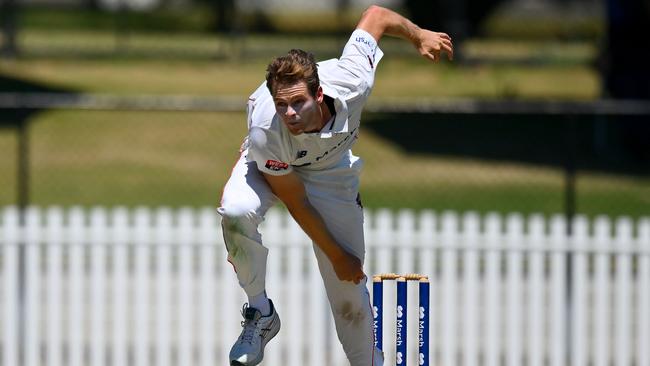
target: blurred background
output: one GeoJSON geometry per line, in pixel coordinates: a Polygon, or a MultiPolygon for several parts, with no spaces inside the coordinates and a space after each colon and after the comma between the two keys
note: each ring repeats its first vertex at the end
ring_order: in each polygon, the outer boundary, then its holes
{"type": "MultiPolygon", "coordinates": [[[[455,45],[454,62],[428,63],[405,41],[384,37],[379,44],[385,54],[377,70],[375,88],[363,116],[360,138],[353,151],[365,161],[360,190],[366,214],[367,274],[420,272],[431,276],[431,359],[435,365],[650,365],[650,315],[650,54],[646,26],[650,21],[649,0],[383,0],[375,3],[394,9],[424,27],[451,34],[455,45]]],[[[229,347],[240,331],[237,310],[245,300],[225,255],[216,207],[246,131],[245,103],[249,94],[263,81],[267,63],[292,48],[308,49],[320,60],[338,56],[369,0],[0,0],[0,365],[225,365],[229,347]]],[[[268,266],[268,291],[280,309],[284,330],[268,349],[266,365],[347,365],[335,334],[308,238],[286,214],[272,209],[261,229],[272,252],[268,266]]]]}
{"type": "MultiPolygon", "coordinates": [[[[577,214],[639,217],[650,212],[650,127],[647,102],[650,95],[649,54],[643,25],[650,17],[646,0],[384,0],[376,3],[395,9],[421,26],[451,34],[456,48],[455,61],[429,64],[406,42],[386,37],[379,43],[386,55],[380,65],[371,101],[364,116],[362,134],[354,152],[365,160],[361,192],[365,208],[403,208],[508,213],[577,214]]],[[[263,80],[270,59],[296,47],[312,51],[318,59],[336,58],[369,1],[229,0],[3,0],[1,5],[0,118],[0,205],[199,207],[215,206],[246,131],[244,106],[247,97],[263,80]]]]}

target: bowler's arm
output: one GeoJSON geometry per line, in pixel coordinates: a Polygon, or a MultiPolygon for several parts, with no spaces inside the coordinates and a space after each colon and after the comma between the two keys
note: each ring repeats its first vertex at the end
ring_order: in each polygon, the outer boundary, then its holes
{"type": "Polygon", "coordinates": [[[441,56],[441,52],[445,52],[450,61],[453,59],[453,45],[450,37],[445,33],[436,32],[424,29],[419,27],[406,18],[391,10],[379,6],[373,5],[368,8],[363,14],[357,26],[358,29],[364,30],[373,36],[378,42],[384,34],[397,37],[410,41],[418,50],[422,56],[436,62],[440,60],[441,56]]]}
{"type": "Polygon", "coordinates": [[[365,276],[359,259],[348,253],[338,244],[328,229],[322,217],[309,201],[301,178],[296,173],[292,172],[285,175],[278,176],[267,174],[263,175],[274,193],[285,205],[292,216],[306,233],[326,255],[332,263],[335,271],[339,279],[359,283],[365,276]]]}

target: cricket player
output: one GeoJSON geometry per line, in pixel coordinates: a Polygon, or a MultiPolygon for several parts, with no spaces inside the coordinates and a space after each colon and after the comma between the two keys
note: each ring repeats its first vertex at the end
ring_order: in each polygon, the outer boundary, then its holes
{"type": "Polygon", "coordinates": [[[239,283],[249,298],[243,309],[242,332],[230,351],[230,365],[257,365],[262,361],[265,346],[280,330],[280,317],[265,290],[266,265],[268,250],[264,247],[258,227],[270,207],[279,199],[313,242],[313,247],[335,321],[338,337],[352,366],[374,366],[383,364],[383,353],[374,347],[371,306],[363,266],[364,259],[363,212],[358,191],[362,161],[351,153],[351,148],[358,137],[361,113],[373,87],[375,71],[383,55],[376,43],[386,34],[410,41],[425,58],[438,63],[444,52],[450,60],[454,57],[452,41],[448,35],[420,28],[404,17],[386,8],[371,6],[365,11],[343,50],[341,57],[316,63],[312,54],[299,50],[293,50],[271,62],[268,66],[266,80],[249,98],[247,109],[248,134],[241,149],[241,154],[224,189],[219,211],[229,260],[234,267],[239,283]]]}

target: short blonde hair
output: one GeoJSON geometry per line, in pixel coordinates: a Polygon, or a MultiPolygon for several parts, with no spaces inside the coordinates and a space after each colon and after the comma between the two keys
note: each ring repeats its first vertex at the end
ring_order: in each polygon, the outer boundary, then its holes
{"type": "Polygon", "coordinates": [[[286,56],[281,56],[272,61],[267,67],[266,82],[267,87],[274,96],[278,85],[291,85],[303,81],[307,84],[307,88],[313,97],[315,96],[320,84],[317,70],[317,66],[313,54],[299,49],[291,49],[286,56]]]}

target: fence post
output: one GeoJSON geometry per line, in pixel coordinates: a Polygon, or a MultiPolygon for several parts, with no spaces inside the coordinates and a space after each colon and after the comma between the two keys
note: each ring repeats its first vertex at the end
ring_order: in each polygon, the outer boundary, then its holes
{"type": "Polygon", "coordinates": [[[418,254],[417,259],[419,262],[418,271],[423,274],[429,276],[430,308],[430,314],[428,318],[430,332],[428,348],[431,352],[430,359],[434,359],[434,353],[437,341],[434,322],[437,318],[434,304],[438,301],[436,296],[437,286],[437,279],[435,261],[436,263],[436,225],[437,219],[435,213],[430,210],[421,211],[418,217],[418,226],[416,235],[416,239],[418,244],[418,254]]]}
{"type": "Polygon", "coordinates": [[[549,344],[549,366],[561,366],[566,364],[567,351],[567,334],[570,330],[569,321],[567,318],[567,314],[570,309],[570,304],[565,301],[567,283],[570,283],[570,277],[567,277],[567,256],[563,251],[567,249],[566,228],[567,224],[564,216],[558,214],[552,217],[551,221],[550,232],[551,245],[552,249],[550,262],[551,266],[550,280],[551,288],[550,299],[549,303],[551,307],[549,314],[551,320],[549,324],[549,336],[551,341],[549,344]]]}
{"type": "Polygon", "coordinates": [[[457,247],[458,237],[458,219],[455,213],[451,212],[445,212],[442,217],[442,222],[441,243],[443,247],[442,254],[442,286],[441,290],[442,302],[441,306],[443,311],[441,322],[443,331],[441,357],[442,365],[455,365],[457,362],[457,324],[458,319],[456,310],[458,306],[457,295],[457,287],[456,283],[457,279],[458,259],[457,247]]]}
{"type": "MultiPolygon", "coordinates": [[[[283,293],[285,280],[283,270],[282,258],[286,247],[283,247],[285,222],[283,219],[283,213],[279,209],[275,208],[268,211],[262,224],[260,230],[264,239],[264,244],[269,250],[267,262],[267,277],[266,282],[267,294],[274,302],[276,309],[285,309],[284,304],[285,297],[283,293]]],[[[277,343],[270,343],[265,352],[265,364],[267,361],[270,365],[279,364],[286,364],[286,361],[281,359],[282,353],[282,346],[279,341],[280,339],[278,335],[277,343]]],[[[232,328],[229,342],[235,339],[234,337],[239,331],[239,329],[232,328]]],[[[231,290],[243,293],[240,289],[233,287],[234,283],[231,286],[231,290]]],[[[281,319],[285,318],[283,310],[278,310],[281,319]]],[[[235,314],[234,308],[231,312],[229,313],[235,314]]],[[[286,328],[286,324],[282,326],[286,328]]]]}
{"type": "Polygon", "coordinates": [[[170,340],[171,322],[171,304],[172,299],[170,285],[172,279],[172,236],[176,229],[173,222],[172,211],[168,208],[160,208],[154,213],[156,230],[155,229],[154,240],[156,247],[156,274],[155,285],[156,291],[155,302],[156,312],[154,313],[156,326],[156,359],[159,366],[168,366],[171,364],[172,344],[170,340]]]}
{"type": "Polygon", "coordinates": [[[528,312],[527,316],[528,328],[528,333],[524,335],[528,342],[528,360],[527,364],[530,366],[541,366],[544,364],[545,344],[543,337],[545,320],[545,313],[543,309],[545,299],[544,292],[545,272],[544,268],[545,256],[544,246],[546,237],[545,224],[545,218],[541,215],[533,215],[529,218],[528,225],[528,238],[527,236],[528,252],[528,280],[527,284],[528,288],[528,312]]]}
{"type": "Polygon", "coordinates": [[[588,224],[587,220],[583,215],[575,218],[573,223],[574,233],[569,239],[571,242],[571,249],[574,253],[572,257],[571,270],[569,281],[573,290],[569,319],[570,332],[568,336],[569,349],[571,353],[567,364],[574,366],[583,366],[587,364],[587,349],[586,340],[588,339],[586,315],[585,309],[587,304],[588,264],[588,256],[586,252],[586,245],[588,238],[588,224]]]}
{"type": "Polygon", "coordinates": [[[647,217],[639,221],[638,226],[637,242],[636,249],[640,251],[637,267],[637,304],[637,317],[635,334],[638,340],[637,344],[637,366],[650,366],[650,350],[643,345],[650,344],[650,218],[647,217]]]}
{"type": "Polygon", "coordinates": [[[151,212],[147,209],[141,207],[135,210],[133,234],[134,240],[134,268],[133,272],[134,282],[134,297],[133,301],[134,311],[134,327],[133,364],[136,366],[143,366],[148,365],[150,356],[151,339],[150,324],[153,313],[151,306],[153,299],[150,299],[150,285],[154,281],[150,280],[151,253],[153,250],[152,241],[151,212]]]}
{"type": "Polygon", "coordinates": [[[387,209],[381,209],[376,211],[374,220],[375,226],[373,233],[374,233],[374,239],[377,247],[375,251],[376,253],[376,269],[377,273],[386,273],[395,272],[393,264],[394,257],[393,254],[394,243],[393,215],[391,211],[387,209]]]}
{"type": "Polygon", "coordinates": [[[45,284],[47,300],[46,304],[47,312],[45,313],[47,334],[46,339],[46,353],[49,365],[56,366],[60,366],[62,362],[61,346],[62,344],[62,320],[61,322],[62,304],[62,256],[63,256],[62,245],[63,210],[58,207],[50,207],[46,213],[46,226],[45,233],[47,240],[47,268],[45,284]]]}
{"type": "Polygon", "coordinates": [[[415,261],[414,251],[415,245],[415,222],[416,224],[415,216],[412,210],[406,209],[401,209],[397,214],[397,227],[396,229],[397,237],[393,245],[398,244],[400,248],[403,248],[407,250],[400,250],[398,254],[398,268],[397,272],[403,274],[413,272],[413,268],[415,261]]]}
{"type": "Polygon", "coordinates": [[[19,268],[17,262],[19,248],[23,246],[19,234],[19,213],[15,207],[6,207],[2,213],[2,218],[0,222],[0,241],[2,245],[0,249],[3,258],[2,269],[0,273],[0,278],[2,281],[2,297],[1,302],[3,325],[2,333],[3,341],[3,350],[2,360],[4,365],[10,365],[17,364],[18,358],[17,347],[21,346],[22,338],[17,338],[17,335],[22,334],[22,327],[21,320],[17,315],[24,313],[22,305],[22,290],[19,288],[18,275],[19,268]]]}
{"type": "Polygon", "coordinates": [[[112,259],[112,307],[111,321],[113,328],[111,344],[113,365],[123,365],[127,364],[128,354],[127,326],[128,320],[127,316],[129,291],[128,290],[128,247],[131,237],[132,227],[129,223],[129,211],[124,207],[118,207],[111,211],[112,231],[110,236],[111,242],[110,255],[112,259]]]}
{"type": "Polygon", "coordinates": [[[178,265],[176,270],[177,290],[175,296],[177,300],[177,326],[176,333],[177,354],[178,364],[183,365],[192,365],[192,350],[196,332],[193,327],[194,314],[196,314],[194,305],[195,301],[193,287],[194,289],[193,248],[196,242],[196,237],[195,212],[190,208],[182,208],[176,212],[177,226],[176,234],[171,237],[176,239],[174,243],[178,251],[176,256],[178,265]]]}
{"type": "Polygon", "coordinates": [[[479,327],[478,316],[478,293],[477,289],[479,281],[479,254],[477,250],[479,246],[480,220],[478,215],[474,212],[469,212],[464,215],[462,219],[463,226],[461,230],[463,237],[461,241],[464,247],[464,251],[462,256],[464,288],[463,293],[463,315],[462,317],[464,325],[464,352],[463,354],[464,366],[475,366],[479,363],[478,342],[479,340],[477,336],[479,327]]]}
{"type": "Polygon", "coordinates": [[[484,336],[485,342],[484,349],[485,359],[484,364],[487,366],[494,366],[501,365],[501,353],[503,334],[501,325],[502,311],[502,303],[500,294],[502,290],[502,261],[501,252],[499,247],[502,236],[502,221],[499,214],[492,212],[485,217],[484,223],[485,227],[484,231],[485,261],[485,306],[484,310],[485,324],[484,336]]]}
{"type": "Polygon", "coordinates": [[[39,324],[41,320],[39,308],[41,301],[40,290],[41,292],[41,262],[40,245],[42,238],[41,226],[42,227],[40,210],[34,208],[30,208],[22,213],[24,216],[24,225],[22,225],[24,232],[23,240],[24,254],[24,259],[23,263],[24,269],[23,275],[24,280],[20,283],[23,293],[23,301],[21,305],[24,309],[21,317],[19,326],[24,330],[21,347],[23,357],[22,361],[24,365],[36,365],[39,361],[39,342],[41,337],[39,324]]]}
{"type": "MultiPolygon", "coordinates": [[[[215,319],[215,314],[217,307],[215,303],[216,284],[215,279],[216,275],[215,270],[215,259],[217,249],[222,250],[221,246],[217,245],[218,237],[219,233],[217,227],[216,210],[212,208],[201,210],[199,214],[198,231],[199,259],[199,270],[201,302],[198,315],[201,320],[197,334],[199,341],[200,366],[209,366],[217,364],[215,356],[215,332],[216,328],[215,319]]],[[[221,265],[227,265],[226,261],[222,260],[221,265]]]]}
{"type": "MultiPolygon", "coordinates": [[[[287,331],[284,335],[291,334],[292,346],[287,349],[288,357],[287,364],[294,365],[299,365],[303,363],[303,354],[306,336],[303,334],[305,328],[314,330],[310,326],[304,327],[306,321],[310,321],[312,317],[304,318],[304,313],[300,310],[306,308],[305,294],[303,285],[305,277],[303,270],[305,243],[308,239],[298,224],[288,213],[286,216],[286,231],[284,240],[287,246],[287,257],[286,270],[284,278],[285,290],[285,298],[296,297],[291,301],[285,302],[284,308],[288,316],[284,316],[287,331]]],[[[310,341],[306,344],[312,344],[310,341]]]]}
{"type": "Polygon", "coordinates": [[[614,241],[617,253],[615,265],[615,284],[616,292],[614,296],[614,322],[615,326],[614,333],[614,349],[616,354],[614,360],[614,364],[618,366],[630,365],[634,362],[630,359],[630,346],[632,343],[630,338],[631,318],[630,310],[632,303],[632,293],[630,289],[632,281],[632,256],[630,252],[633,240],[632,231],[632,221],[628,218],[624,217],[617,221],[615,227],[616,232],[614,241]]]}
{"type": "Polygon", "coordinates": [[[507,353],[505,362],[507,366],[517,366],[522,364],[522,349],[523,341],[522,326],[523,316],[522,312],[523,298],[522,294],[523,262],[522,245],[524,230],[524,224],[523,217],[518,214],[513,214],[508,216],[506,223],[506,241],[509,252],[507,256],[507,289],[506,310],[508,315],[506,331],[506,345],[507,353]]]}
{"type": "Polygon", "coordinates": [[[68,358],[70,366],[80,366],[84,365],[84,339],[83,322],[79,320],[86,318],[84,314],[88,311],[84,305],[84,264],[85,262],[83,245],[86,239],[86,233],[87,231],[85,222],[86,218],[85,212],[79,207],[73,207],[68,214],[67,243],[69,250],[68,275],[69,287],[68,326],[68,358]]]}
{"type": "Polygon", "coordinates": [[[88,243],[90,251],[90,274],[91,280],[90,293],[91,299],[90,306],[90,322],[91,328],[89,340],[90,340],[90,365],[95,366],[105,366],[106,362],[106,335],[105,320],[106,298],[105,294],[106,286],[106,251],[108,228],[108,218],[105,208],[98,207],[91,210],[90,223],[90,235],[88,243]]]}
{"type": "Polygon", "coordinates": [[[610,326],[611,300],[610,285],[611,262],[610,247],[609,243],[611,239],[610,226],[610,222],[608,218],[604,216],[596,217],[594,224],[594,249],[597,251],[595,257],[594,289],[594,307],[593,318],[594,330],[593,356],[595,366],[605,366],[610,365],[610,335],[612,334],[610,326]]]}

